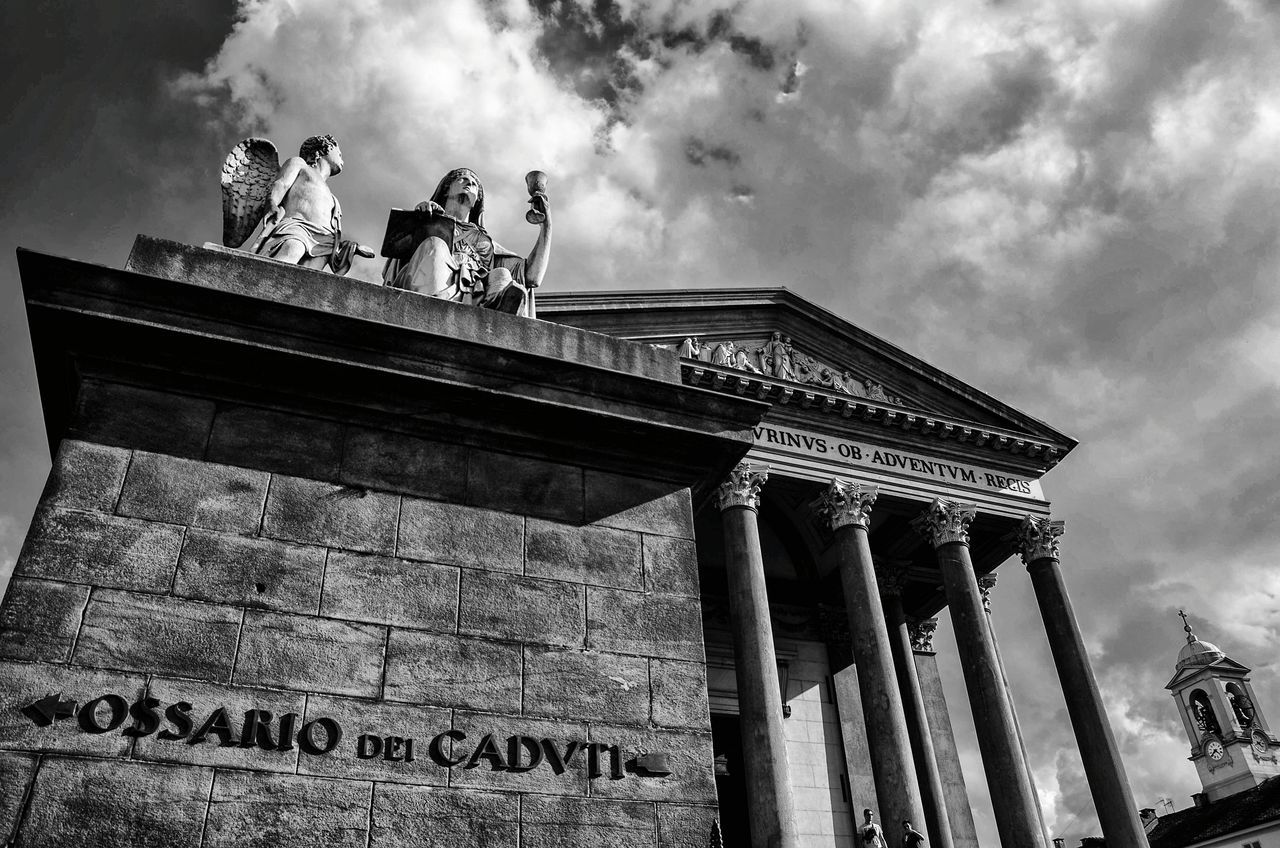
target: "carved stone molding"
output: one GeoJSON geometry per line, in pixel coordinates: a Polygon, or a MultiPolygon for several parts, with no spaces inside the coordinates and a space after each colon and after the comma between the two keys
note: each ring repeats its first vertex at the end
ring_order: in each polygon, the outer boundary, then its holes
{"type": "Polygon", "coordinates": [[[978,511],[975,504],[961,504],[937,497],[933,502],[915,521],[916,528],[928,537],[935,548],[951,543],[969,544],[968,527],[978,511]]]}
{"type": "Polygon", "coordinates": [[[760,490],[768,476],[768,466],[754,467],[745,461],[737,464],[724,482],[720,484],[717,494],[718,508],[723,511],[728,508],[741,506],[758,511],[760,490]]]}
{"type": "Polygon", "coordinates": [[[1040,518],[1027,514],[1016,532],[1016,542],[1024,564],[1029,565],[1037,560],[1046,558],[1059,559],[1059,543],[1065,529],[1064,521],[1053,521],[1046,517],[1040,518]]]}
{"type": "Polygon", "coordinates": [[[903,399],[885,391],[884,386],[869,379],[859,379],[847,370],[840,372],[795,349],[789,336],[775,331],[769,339],[761,342],[722,340],[701,341],[698,337],[688,337],[677,345],[661,345],[674,348],[682,358],[733,369],[770,378],[829,388],[839,393],[888,404],[903,406],[903,399]]]}
{"type": "Polygon", "coordinates": [[[910,621],[908,625],[913,650],[933,652],[933,638],[938,625],[938,618],[928,618],[930,619],[914,620],[910,621]]]}
{"type": "Polygon", "coordinates": [[[835,531],[848,525],[868,529],[871,508],[878,496],[878,487],[833,478],[821,497],[820,510],[828,517],[831,529],[835,531]]]}
{"type": "Polygon", "coordinates": [[[991,593],[997,584],[997,576],[993,574],[988,574],[977,579],[977,584],[981,594],[982,604],[985,612],[989,617],[992,611],[991,606],[991,593]]]}

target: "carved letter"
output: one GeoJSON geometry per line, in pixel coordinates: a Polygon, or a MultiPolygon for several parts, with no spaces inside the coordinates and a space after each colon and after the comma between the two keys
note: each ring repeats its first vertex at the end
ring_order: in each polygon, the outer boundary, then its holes
{"type": "Polygon", "coordinates": [[[332,750],[340,743],[343,734],[340,726],[334,719],[327,717],[322,717],[304,724],[298,736],[298,743],[303,752],[314,755],[319,755],[327,753],[332,750]],[[323,744],[316,741],[314,733],[317,724],[324,730],[326,738],[323,744]]]}
{"type": "Polygon", "coordinates": [[[295,713],[286,713],[280,720],[279,742],[276,750],[285,751],[293,750],[294,746],[295,726],[299,715],[295,713]]]}
{"type": "Polygon", "coordinates": [[[191,745],[203,743],[209,734],[214,734],[219,738],[219,747],[227,747],[236,745],[237,741],[230,725],[224,708],[219,707],[215,710],[201,727],[188,740],[191,745]]]}
{"type": "Polygon", "coordinates": [[[543,752],[537,740],[531,737],[515,735],[508,738],[508,756],[509,762],[508,769],[512,771],[529,771],[538,766],[543,758],[543,752]],[[522,765],[523,749],[528,749],[530,753],[530,762],[526,765],[522,765]]]}
{"type": "Polygon", "coordinates": [[[117,728],[123,723],[129,712],[129,705],[121,696],[114,694],[108,694],[99,697],[85,704],[79,711],[78,720],[81,728],[86,732],[94,734],[106,733],[117,728]],[[110,710],[110,719],[106,727],[98,724],[96,712],[100,704],[106,704],[110,710]]]}
{"type": "Polygon", "coordinates": [[[270,725],[272,721],[272,713],[268,711],[252,709],[245,711],[240,743],[240,747],[247,748],[257,746],[264,750],[277,750],[278,746],[276,741],[272,739],[270,725]]]}
{"type": "Polygon", "coordinates": [[[443,748],[445,738],[459,743],[467,738],[465,734],[457,730],[449,730],[436,735],[429,744],[429,756],[436,764],[446,768],[450,768],[459,764],[466,759],[466,754],[452,758],[445,755],[443,748]]]}
{"type": "Polygon", "coordinates": [[[493,739],[492,734],[486,734],[467,762],[465,768],[475,767],[481,758],[488,759],[493,770],[501,770],[506,768],[506,764],[493,739]]]}
{"type": "Polygon", "coordinates": [[[565,743],[565,750],[563,755],[559,752],[553,739],[542,739],[541,745],[554,774],[563,774],[572,764],[573,759],[584,743],[570,740],[565,743]]]}
{"type": "Polygon", "coordinates": [[[149,697],[141,697],[130,708],[130,714],[134,720],[134,725],[122,731],[123,735],[135,737],[142,737],[152,734],[158,729],[160,722],[160,716],[156,709],[160,703],[157,699],[149,697]]]}
{"type": "Polygon", "coordinates": [[[358,737],[356,751],[357,757],[361,759],[372,759],[380,754],[382,747],[382,738],[374,734],[365,733],[358,737]]]}
{"type": "Polygon", "coordinates": [[[184,738],[190,733],[193,727],[193,723],[187,714],[193,708],[190,703],[185,701],[176,703],[168,707],[165,712],[165,718],[174,726],[175,730],[160,730],[158,738],[168,740],[175,740],[184,738]]]}

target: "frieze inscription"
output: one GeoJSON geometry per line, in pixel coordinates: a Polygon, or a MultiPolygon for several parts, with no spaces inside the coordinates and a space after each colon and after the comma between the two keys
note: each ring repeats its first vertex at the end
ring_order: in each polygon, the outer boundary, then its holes
{"type": "MultiPolygon", "coordinates": [[[[250,709],[234,716],[221,705],[206,713],[185,700],[164,706],[158,699],[144,696],[131,702],[116,693],[103,694],[82,704],[53,693],[19,710],[38,727],[47,728],[72,719],[80,732],[97,735],[115,732],[134,738],[151,736],[177,744],[196,745],[208,744],[277,753],[297,750],[309,756],[342,755],[410,764],[419,761],[422,747],[414,737],[366,732],[344,745],[345,732],[338,720],[323,715],[304,722],[296,712],[275,716],[270,710],[250,709]]],[[[426,761],[435,767],[468,769],[485,766],[494,771],[521,773],[544,767],[559,775],[584,760],[589,778],[660,777],[672,774],[669,754],[640,750],[625,752],[616,744],[487,732],[475,738],[460,729],[441,730],[425,742],[426,761]]]]}

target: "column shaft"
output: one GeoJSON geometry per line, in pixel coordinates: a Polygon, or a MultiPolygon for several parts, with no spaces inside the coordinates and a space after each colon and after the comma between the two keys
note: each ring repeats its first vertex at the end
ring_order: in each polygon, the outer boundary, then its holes
{"type": "Polygon", "coordinates": [[[1045,844],[1032,783],[1019,745],[1011,707],[993,642],[987,631],[984,611],[967,545],[963,542],[947,542],[937,546],[937,555],[977,732],[978,742],[991,795],[1001,844],[1021,848],[1044,848],[1045,844]]]}
{"type": "Polygon", "coordinates": [[[943,788],[916,667],[909,629],[899,594],[887,594],[884,599],[885,616],[904,709],[904,713],[918,778],[925,819],[931,846],[935,848],[954,848],[943,788]]]}
{"type": "Polygon", "coordinates": [[[1129,784],[1063,580],[1058,560],[1052,557],[1042,557],[1029,562],[1028,567],[1082,759],[1086,776],[1107,845],[1113,848],[1148,848],[1148,841],[1140,821],[1129,784]]]}
{"type": "Polygon", "coordinates": [[[740,718],[752,848],[800,848],[783,729],[782,703],[755,510],[733,505],[722,512],[740,718]]]}
{"type": "Polygon", "coordinates": [[[889,635],[879,600],[879,592],[866,529],[857,525],[846,525],[835,530],[839,565],[849,617],[854,659],[856,665],[882,825],[890,835],[899,833],[903,819],[917,823],[925,821],[903,706],[896,675],[889,635]]]}

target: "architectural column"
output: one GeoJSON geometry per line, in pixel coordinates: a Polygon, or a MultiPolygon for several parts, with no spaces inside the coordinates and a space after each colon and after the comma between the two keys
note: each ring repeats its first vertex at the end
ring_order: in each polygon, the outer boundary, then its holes
{"type": "Polygon", "coordinates": [[[724,542],[745,775],[752,848],[802,848],[797,831],[783,728],[782,704],[757,521],[759,490],[767,478],[767,468],[753,470],[746,462],[739,463],[720,486],[717,495],[724,531],[724,542]]]}
{"type": "Polygon", "coordinates": [[[1111,848],[1148,848],[1148,843],[1096,682],[1061,573],[1059,561],[1059,540],[1064,530],[1063,522],[1026,515],[1017,536],[1020,553],[1031,577],[1080,752],[1087,780],[1107,845],[1111,848]]]}
{"type": "MultiPolygon", "coordinates": [[[[902,574],[899,568],[887,567],[877,570],[888,633],[904,709],[905,718],[919,784],[925,819],[922,825],[928,832],[930,846],[934,848],[954,848],[944,792],[927,717],[924,700],[915,663],[912,637],[901,600],[902,574]]],[[[899,822],[886,821],[890,828],[899,822]]]]}
{"type": "Polygon", "coordinates": [[[1012,710],[986,620],[969,552],[968,528],[977,507],[936,499],[917,521],[932,542],[936,551],[972,711],[1001,844],[1013,848],[1045,848],[1045,839],[1040,824],[1033,786],[1019,747],[1012,710]]]}
{"type": "MultiPolygon", "coordinates": [[[[997,575],[990,573],[977,579],[987,623],[987,628],[999,665],[1001,677],[1007,691],[1011,693],[1008,677],[993,626],[992,615],[991,593],[997,584],[997,575]]],[[[1009,699],[1019,746],[1025,766],[1029,775],[1033,775],[1025,744],[1025,740],[1014,702],[1010,693],[1009,699]]],[[[1038,793],[1033,792],[1041,830],[1047,834],[1043,812],[1038,793]]]]}
{"type": "Polygon", "coordinates": [[[879,590],[868,539],[869,516],[878,489],[833,479],[821,502],[836,537],[837,555],[850,625],[851,642],[858,679],[879,809],[886,833],[899,834],[902,821],[925,822],[924,813],[889,635],[879,597],[879,590]]]}

